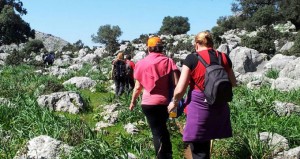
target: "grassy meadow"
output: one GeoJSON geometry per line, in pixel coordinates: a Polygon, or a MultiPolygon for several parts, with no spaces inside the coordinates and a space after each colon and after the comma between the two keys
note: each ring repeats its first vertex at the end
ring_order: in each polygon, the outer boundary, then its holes
{"type": "MultiPolygon", "coordinates": [[[[132,135],[125,132],[124,125],[130,123],[137,122],[146,123],[145,117],[142,113],[140,107],[136,107],[132,113],[128,109],[131,96],[124,94],[120,99],[116,99],[108,89],[110,85],[107,75],[102,72],[90,72],[91,65],[85,65],[82,70],[76,72],[72,72],[60,79],[54,76],[44,75],[35,72],[36,68],[26,65],[18,66],[6,66],[0,69],[0,97],[9,99],[13,104],[9,106],[5,104],[0,105],[0,158],[9,159],[13,158],[17,152],[25,145],[27,141],[40,135],[47,135],[74,147],[70,156],[60,156],[63,158],[83,158],[96,159],[103,158],[107,159],[124,158],[128,158],[128,152],[133,153],[140,159],[154,158],[154,150],[151,138],[151,134],[150,130],[146,124],[138,124],[139,133],[132,135]],[[86,110],[76,115],[71,115],[66,113],[56,112],[45,109],[39,107],[36,100],[39,95],[48,94],[59,91],[67,91],[69,90],[76,91],[83,97],[86,110]],[[93,131],[95,124],[102,119],[100,114],[104,105],[112,104],[117,102],[121,104],[118,109],[121,111],[117,122],[114,126],[106,128],[98,132],[93,131]],[[74,76],[88,76],[97,81],[96,90],[94,93],[89,90],[80,90],[71,85],[63,86],[63,82],[74,76]]],[[[276,114],[273,109],[273,102],[276,100],[284,102],[290,102],[300,105],[300,91],[282,92],[275,90],[271,90],[269,85],[265,85],[258,89],[252,90],[247,89],[244,84],[234,89],[234,100],[230,103],[232,124],[234,137],[227,139],[215,140],[213,145],[212,158],[217,159],[245,159],[249,158],[258,159],[271,157],[271,148],[259,141],[258,134],[265,131],[277,133],[287,138],[289,142],[290,148],[300,146],[300,118],[299,114],[295,114],[285,117],[281,117],[276,114]]],[[[184,147],[179,130],[174,120],[170,120],[168,123],[173,145],[173,157],[176,159],[184,158],[184,147]]],[[[186,121],[183,115],[175,121],[182,124],[186,121]]],[[[110,64],[106,61],[100,61],[101,66],[110,64]]],[[[276,72],[272,72],[269,76],[276,76],[276,72]]]]}

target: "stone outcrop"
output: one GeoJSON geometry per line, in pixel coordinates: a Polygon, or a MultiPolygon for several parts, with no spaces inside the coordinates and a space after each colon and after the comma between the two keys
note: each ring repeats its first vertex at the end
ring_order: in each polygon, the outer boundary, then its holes
{"type": "Polygon", "coordinates": [[[69,84],[74,84],[77,88],[81,89],[92,88],[96,85],[96,82],[95,81],[88,77],[72,77],[72,78],[68,80],[63,83],[64,85],[69,84]]]}
{"type": "Polygon", "coordinates": [[[273,81],[273,82],[271,86],[271,89],[276,89],[282,91],[287,91],[296,90],[300,88],[300,80],[295,80],[290,78],[284,77],[280,77],[273,81]]]}
{"type": "Polygon", "coordinates": [[[233,66],[234,71],[238,72],[243,74],[249,72],[253,72],[257,71],[257,67],[264,61],[266,61],[267,57],[267,55],[265,54],[261,54],[257,51],[256,50],[245,47],[237,47],[231,51],[229,56],[230,56],[233,66]]]}
{"type": "Polygon", "coordinates": [[[61,155],[67,156],[71,152],[72,148],[72,147],[60,141],[44,135],[43,135],[36,137],[27,142],[26,146],[21,150],[18,151],[16,157],[15,155],[14,159],[59,159],[61,155]]]}
{"type": "Polygon", "coordinates": [[[83,101],[81,97],[78,93],[69,91],[70,92],[58,92],[47,95],[43,95],[38,97],[37,101],[39,106],[47,108],[54,111],[69,112],[67,113],[76,114],[80,112],[80,111],[84,109],[83,101]]]}

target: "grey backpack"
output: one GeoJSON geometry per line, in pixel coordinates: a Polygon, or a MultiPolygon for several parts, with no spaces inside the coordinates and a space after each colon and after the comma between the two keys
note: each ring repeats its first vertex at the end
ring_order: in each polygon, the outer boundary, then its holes
{"type": "Polygon", "coordinates": [[[206,100],[209,105],[220,104],[232,101],[233,95],[232,89],[232,85],[230,81],[227,73],[222,65],[222,54],[218,52],[217,51],[218,57],[218,63],[215,63],[207,64],[202,57],[197,54],[197,56],[200,62],[204,65],[206,69],[205,74],[204,88],[204,92],[206,99],[206,100]]]}

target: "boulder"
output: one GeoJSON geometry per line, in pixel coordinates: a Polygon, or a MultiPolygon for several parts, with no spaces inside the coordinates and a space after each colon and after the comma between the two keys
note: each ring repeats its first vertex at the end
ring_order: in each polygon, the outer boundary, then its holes
{"type": "Polygon", "coordinates": [[[76,87],[80,89],[91,88],[93,88],[96,84],[96,82],[90,78],[88,77],[72,77],[72,78],[64,82],[63,85],[70,84],[75,84],[76,87]]]}
{"type": "Polygon", "coordinates": [[[286,159],[299,159],[300,157],[300,146],[297,147],[284,152],[284,154],[283,158],[286,159]]]}
{"type": "Polygon", "coordinates": [[[292,114],[293,113],[295,113],[300,114],[300,106],[296,105],[292,103],[281,102],[279,101],[274,101],[274,108],[276,113],[280,116],[288,116],[292,114]]]}
{"type": "Polygon", "coordinates": [[[72,114],[76,114],[80,112],[79,111],[84,109],[83,101],[81,97],[78,93],[69,91],[70,92],[58,92],[47,95],[43,95],[38,97],[37,101],[39,106],[47,108],[51,110],[58,111],[67,112],[72,114]]]}
{"type": "Polygon", "coordinates": [[[228,44],[221,44],[218,48],[217,50],[226,54],[229,55],[231,50],[229,48],[228,44]]]}
{"type": "Polygon", "coordinates": [[[94,54],[100,57],[100,58],[104,57],[102,56],[108,53],[105,49],[106,48],[98,47],[94,52],[94,54]]]}
{"type": "Polygon", "coordinates": [[[278,154],[280,152],[284,152],[282,151],[287,150],[289,149],[288,140],[282,136],[276,133],[264,132],[260,133],[259,132],[259,137],[260,141],[267,143],[270,147],[272,150],[273,148],[273,154],[278,154]]]}
{"type": "Polygon", "coordinates": [[[142,59],[146,56],[146,52],[142,51],[138,51],[140,52],[136,52],[134,57],[133,57],[132,61],[136,62],[142,59]]]}
{"type": "Polygon", "coordinates": [[[44,135],[43,135],[36,137],[27,142],[26,146],[22,149],[18,151],[14,159],[59,159],[61,155],[67,156],[71,151],[73,147],[70,146],[60,141],[44,135]]]}
{"type": "Polygon", "coordinates": [[[139,132],[139,131],[135,125],[131,123],[129,123],[125,125],[124,128],[125,129],[127,133],[131,134],[135,134],[139,132]]]}
{"type": "Polygon", "coordinates": [[[274,69],[280,71],[291,61],[292,61],[297,58],[294,56],[288,56],[280,54],[276,54],[276,55],[272,57],[270,61],[266,62],[265,66],[264,64],[264,69],[271,70],[269,69],[274,69]]]}
{"type": "Polygon", "coordinates": [[[253,72],[257,71],[257,69],[258,65],[265,61],[266,61],[267,55],[265,54],[261,54],[257,51],[256,50],[245,47],[237,47],[231,51],[229,57],[230,55],[231,60],[232,60],[234,72],[235,71],[243,74],[249,72],[253,72]]]}
{"type": "Polygon", "coordinates": [[[294,43],[295,42],[287,42],[287,43],[283,45],[279,51],[280,52],[288,51],[289,50],[293,47],[294,43]]]}
{"type": "Polygon", "coordinates": [[[299,58],[290,61],[286,64],[284,68],[280,71],[279,76],[280,77],[286,77],[296,80],[300,80],[300,57],[297,57],[299,58]]]}
{"type": "Polygon", "coordinates": [[[287,91],[296,90],[300,88],[300,80],[296,80],[284,77],[280,77],[273,81],[273,82],[271,86],[271,89],[277,89],[281,91],[287,91]]]}

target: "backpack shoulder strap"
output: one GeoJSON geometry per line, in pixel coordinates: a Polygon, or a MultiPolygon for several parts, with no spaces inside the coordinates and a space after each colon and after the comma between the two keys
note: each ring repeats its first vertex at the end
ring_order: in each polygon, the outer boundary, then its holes
{"type": "Polygon", "coordinates": [[[195,53],[195,54],[200,62],[206,67],[210,66],[205,62],[205,60],[199,55],[197,54],[199,53],[195,53]]]}
{"type": "Polygon", "coordinates": [[[216,50],[215,49],[216,54],[218,57],[218,61],[219,65],[222,65],[222,53],[221,53],[216,50]]]}

